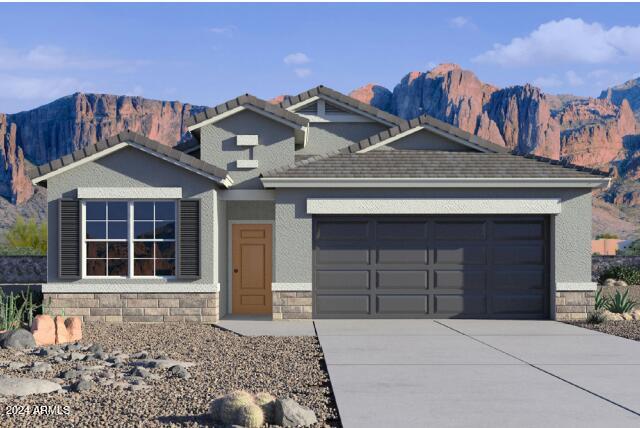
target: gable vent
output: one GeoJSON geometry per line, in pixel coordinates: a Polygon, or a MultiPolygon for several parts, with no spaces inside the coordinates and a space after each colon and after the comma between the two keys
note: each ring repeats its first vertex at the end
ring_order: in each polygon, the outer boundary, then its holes
{"type": "Polygon", "coordinates": [[[313,103],[309,104],[302,107],[296,111],[296,113],[317,115],[317,101],[313,103]]]}
{"type": "Polygon", "coordinates": [[[325,105],[325,113],[348,113],[348,112],[341,108],[333,104],[326,102],[325,105]]]}

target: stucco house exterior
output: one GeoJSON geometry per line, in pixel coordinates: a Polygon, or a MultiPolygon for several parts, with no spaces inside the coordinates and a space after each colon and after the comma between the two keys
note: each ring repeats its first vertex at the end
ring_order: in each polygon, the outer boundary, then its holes
{"type": "Polygon", "coordinates": [[[278,319],[327,318],[438,318],[583,319],[592,307],[596,285],[591,282],[591,191],[609,183],[609,178],[599,172],[533,156],[520,156],[428,116],[406,121],[327,88],[318,87],[274,105],[247,94],[196,115],[187,125],[193,141],[170,148],[128,131],[31,170],[32,182],[47,187],[49,232],[48,279],[42,290],[54,310],[83,317],[85,321],[135,322],[192,321],[210,323],[232,315],[266,315],[278,319]]]}

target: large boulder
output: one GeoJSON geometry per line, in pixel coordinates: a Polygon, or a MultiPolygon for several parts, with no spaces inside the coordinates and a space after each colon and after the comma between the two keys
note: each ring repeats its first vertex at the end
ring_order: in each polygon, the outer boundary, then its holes
{"type": "Polygon", "coordinates": [[[56,333],[56,343],[58,344],[70,342],[70,335],[65,325],[65,319],[61,316],[56,316],[54,321],[55,325],[56,333]]]}
{"type": "Polygon", "coordinates": [[[76,342],[82,340],[82,320],[78,317],[70,317],[65,320],[64,324],[67,331],[67,334],[69,341],[76,342]]]}
{"type": "Polygon", "coordinates": [[[317,423],[317,419],[315,413],[310,408],[301,405],[291,398],[286,398],[284,399],[277,399],[275,405],[274,420],[275,424],[285,427],[309,426],[317,423]]]}
{"type": "Polygon", "coordinates": [[[54,321],[52,317],[48,315],[38,315],[34,318],[31,329],[34,339],[37,346],[46,346],[56,344],[56,329],[54,321]]]}
{"type": "Polygon", "coordinates": [[[21,349],[27,349],[36,348],[36,343],[33,334],[27,330],[23,329],[19,329],[15,330],[11,330],[0,334],[0,347],[4,348],[21,349]]]}
{"type": "Polygon", "coordinates": [[[45,394],[60,391],[61,387],[59,384],[45,380],[40,379],[22,378],[14,378],[6,376],[0,376],[0,395],[9,396],[16,396],[20,397],[37,394],[45,394]]]}

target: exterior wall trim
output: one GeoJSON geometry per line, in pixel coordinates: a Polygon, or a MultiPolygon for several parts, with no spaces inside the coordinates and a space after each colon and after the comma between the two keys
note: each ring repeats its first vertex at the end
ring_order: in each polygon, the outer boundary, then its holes
{"type": "Polygon", "coordinates": [[[312,291],[312,283],[284,283],[282,282],[278,283],[274,282],[272,285],[272,291],[312,291]]]}
{"type": "Polygon", "coordinates": [[[219,199],[229,201],[275,201],[275,191],[271,190],[247,189],[229,189],[219,193],[219,199]]]}
{"type": "Polygon", "coordinates": [[[355,199],[343,198],[327,199],[307,198],[307,214],[559,214],[561,210],[561,204],[559,199],[514,199],[500,198],[486,199],[482,198],[472,199],[405,199],[401,198],[375,199],[355,199]]]}
{"type": "Polygon", "coordinates": [[[237,107],[220,114],[191,126],[187,128],[189,132],[196,130],[210,124],[218,122],[226,118],[245,110],[250,110],[280,123],[284,124],[297,130],[306,130],[306,126],[298,125],[276,116],[268,112],[250,105],[246,105],[237,107]]]}
{"type": "Polygon", "coordinates": [[[555,290],[558,291],[597,291],[597,283],[593,282],[557,282],[555,290]]]}
{"type": "Polygon", "coordinates": [[[102,282],[74,284],[73,282],[67,282],[47,283],[42,285],[42,292],[45,293],[208,293],[219,292],[220,288],[220,283],[212,284],[177,282],[170,280],[156,279],[142,282],[129,281],[131,282],[102,282]]]}
{"type": "Polygon", "coordinates": [[[182,199],[182,187],[78,187],[77,194],[78,199],[182,199]]]}
{"type": "Polygon", "coordinates": [[[265,188],[462,188],[591,188],[598,188],[609,184],[611,178],[557,178],[553,179],[545,178],[294,178],[262,177],[262,182],[265,188]]]}

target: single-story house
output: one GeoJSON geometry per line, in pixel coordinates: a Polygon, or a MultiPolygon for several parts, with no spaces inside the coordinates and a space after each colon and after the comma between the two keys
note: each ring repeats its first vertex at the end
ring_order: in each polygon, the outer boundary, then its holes
{"type": "Polygon", "coordinates": [[[596,286],[591,280],[591,191],[610,182],[601,172],[535,156],[521,156],[427,115],[407,121],[322,86],[273,104],[247,94],[193,116],[187,124],[192,140],[172,148],[127,131],[31,170],[32,183],[47,187],[49,236],[48,281],[42,289],[53,310],[83,317],[85,321],[140,322],[192,321],[209,323],[232,315],[266,315],[278,319],[325,318],[437,318],[582,319],[591,310],[596,286]]]}

